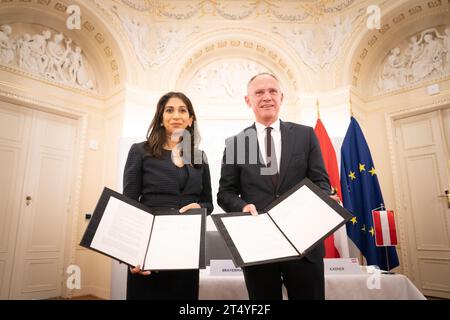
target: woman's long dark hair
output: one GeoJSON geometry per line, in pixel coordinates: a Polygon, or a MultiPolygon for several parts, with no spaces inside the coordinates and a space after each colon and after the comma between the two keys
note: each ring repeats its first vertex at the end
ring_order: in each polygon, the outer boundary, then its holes
{"type": "Polygon", "coordinates": [[[166,104],[173,97],[181,99],[187,107],[189,115],[193,119],[192,124],[186,128],[190,135],[190,164],[196,166],[201,164],[197,164],[198,160],[194,162],[194,157],[198,150],[198,145],[200,140],[200,136],[196,128],[196,122],[197,120],[193,106],[189,98],[184,94],[180,92],[168,92],[159,99],[155,114],[147,132],[147,139],[146,148],[150,155],[161,160],[163,156],[164,145],[167,139],[165,128],[162,124],[163,122],[163,115],[166,104]]]}

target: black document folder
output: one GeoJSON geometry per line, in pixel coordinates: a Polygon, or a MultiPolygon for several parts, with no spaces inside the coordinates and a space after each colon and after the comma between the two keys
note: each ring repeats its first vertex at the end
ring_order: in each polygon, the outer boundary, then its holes
{"type": "Polygon", "coordinates": [[[312,182],[306,178],[273,202],[256,216],[241,212],[211,215],[212,219],[230,251],[235,265],[240,267],[296,259],[303,257],[327,237],[351,219],[352,215],[312,182]]]}
{"type": "Polygon", "coordinates": [[[180,215],[177,210],[168,210],[166,215],[158,210],[158,214],[142,204],[123,195],[105,187],[99,199],[92,217],[81,241],[80,245],[103,254],[132,266],[140,265],[142,270],[169,270],[205,268],[205,243],[206,209],[192,209],[180,215]]]}

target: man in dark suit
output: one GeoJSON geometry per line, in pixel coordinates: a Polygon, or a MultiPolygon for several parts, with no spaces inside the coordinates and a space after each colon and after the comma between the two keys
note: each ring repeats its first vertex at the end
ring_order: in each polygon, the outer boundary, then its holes
{"type": "MultiPolygon", "coordinates": [[[[222,166],[219,190],[217,197],[219,206],[227,212],[249,212],[256,216],[258,210],[262,210],[282,194],[307,177],[326,192],[330,193],[329,179],[324,165],[319,144],[313,128],[280,120],[278,116],[283,97],[277,78],[270,73],[260,73],[249,81],[245,101],[255,114],[255,124],[233,137],[227,139],[222,166]]],[[[323,259],[325,252],[323,242],[301,259],[243,267],[246,285],[250,299],[282,299],[282,283],[286,286],[289,299],[324,299],[324,274],[323,259]]]]}

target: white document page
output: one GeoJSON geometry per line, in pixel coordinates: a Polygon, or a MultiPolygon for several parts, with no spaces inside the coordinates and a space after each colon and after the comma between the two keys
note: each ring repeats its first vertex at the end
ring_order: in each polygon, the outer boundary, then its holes
{"type": "Polygon", "coordinates": [[[246,215],[222,218],[222,221],[244,262],[245,263],[274,259],[298,255],[294,248],[289,243],[267,214],[261,214],[257,216],[246,215]]]}
{"type": "Polygon", "coordinates": [[[149,239],[153,219],[153,215],[145,211],[141,210],[114,197],[110,197],[94,237],[92,240],[91,247],[134,266],[138,265],[142,266],[149,239]]]}
{"type": "Polygon", "coordinates": [[[181,215],[167,215],[155,216],[155,220],[148,251],[144,266],[146,270],[183,269],[199,269],[200,242],[201,238],[201,215],[181,215]]]}
{"type": "Polygon", "coordinates": [[[311,190],[306,186],[302,186],[301,188],[270,210],[269,214],[284,233],[297,249],[298,251],[302,253],[345,219],[340,215],[311,190]]]}

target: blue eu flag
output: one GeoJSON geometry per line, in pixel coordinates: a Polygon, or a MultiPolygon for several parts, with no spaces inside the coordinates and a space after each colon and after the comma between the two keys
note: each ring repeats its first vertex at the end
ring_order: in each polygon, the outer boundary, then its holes
{"type": "Polygon", "coordinates": [[[372,216],[372,210],[384,208],[384,204],[382,195],[370,151],[360,127],[357,121],[351,116],[351,122],[345,136],[341,150],[341,187],[344,207],[351,212],[354,216],[347,224],[347,234],[363,254],[367,261],[367,265],[377,265],[384,270],[389,270],[399,265],[398,258],[395,247],[391,246],[387,247],[377,247],[375,244],[375,237],[372,216]]]}

